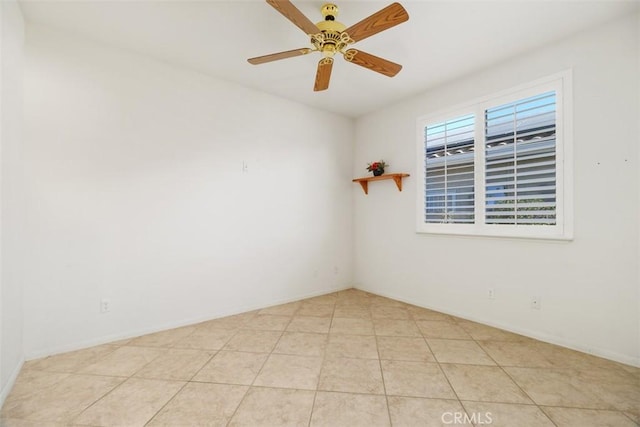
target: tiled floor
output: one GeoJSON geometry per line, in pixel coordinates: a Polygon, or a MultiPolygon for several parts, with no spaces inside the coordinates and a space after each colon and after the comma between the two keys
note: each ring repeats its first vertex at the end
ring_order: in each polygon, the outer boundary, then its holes
{"type": "Polygon", "coordinates": [[[447,315],[354,290],[332,294],[38,360],[26,363],[2,410],[0,423],[4,426],[184,426],[207,425],[252,426],[389,426],[473,425],[510,426],[636,426],[640,424],[640,370],[447,315]]]}

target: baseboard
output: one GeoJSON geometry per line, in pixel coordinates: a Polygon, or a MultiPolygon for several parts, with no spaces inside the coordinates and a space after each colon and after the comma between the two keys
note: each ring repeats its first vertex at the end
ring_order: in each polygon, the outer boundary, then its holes
{"type": "Polygon", "coordinates": [[[6,399],[13,388],[14,385],[25,361],[23,356],[19,361],[4,387],[0,391],[0,409],[3,406],[6,399]]]}
{"type": "Polygon", "coordinates": [[[463,313],[447,310],[442,310],[441,308],[417,303],[391,294],[375,292],[362,286],[354,285],[356,289],[409,304],[440,312],[446,314],[472,321],[521,335],[551,344],[599,357],[616,362],[640,368],[640,357],[635,357],[619,354],[605,349],[593,348],[586,348],[580,344],[562,339],[552,335],[545,334],[530,330],[517,328],[508,325],[504,325],[468,315],[463,313]]]}
{"type": "Polygon", "coordinates": [[[177,322],[172,322],[153,327],[145,328],[104,336],[67,345],[58,346],[30,352],[26,353],[26,360],[31,360],[54,355],[83,349],[112,342],[128,339],[144,335],[195,324],[207,321],[251,311],[314,297],[328,294],[352,288],[353,286],[349,285],[347,286],[339,287],[306,294],[302,294],[289,298],[273,300],[265,304],[259,304],[240,306],[221,312],[214,313],[210,315],[185,319],[177,322]]]}

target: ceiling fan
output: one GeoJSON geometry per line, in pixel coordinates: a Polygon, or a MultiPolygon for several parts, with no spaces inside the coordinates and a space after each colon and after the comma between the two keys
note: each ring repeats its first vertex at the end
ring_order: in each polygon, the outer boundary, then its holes
{"type": "Polygon", "coordinates": [[[395,76],[403,66],[354,48],[347,49],[348,46],[406,21],[410,18],[400,3],[394,3],[386,7],[348,28],[343,24],[335,20],[338,13],[338,7],[331,3],[324,4],[320,10],[325,20],[314,24],[298,9],[289,0],[265,0],[269,4],[309,36],[313,48],[301,48],[247,59],[249,63],[256,65],[273,61],[299,56],[318,51],[323,55],[318,64],[314,87],[314,92],[328,89],[335,53],[343,54],[345,60],[390,77],[395,76]]]}

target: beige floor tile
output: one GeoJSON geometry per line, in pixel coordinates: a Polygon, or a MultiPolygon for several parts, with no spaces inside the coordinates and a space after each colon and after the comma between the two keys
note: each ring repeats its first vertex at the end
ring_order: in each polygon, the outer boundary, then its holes
{"type": "Polygon", "coordinates": [[[568,369],[523,368],[515,367],[506,367],[505,370],[511,377],[527,394],[534,402],[540,405],[551,406],[576,407],[588,409],[615,409],[614,407],[582,382],[578,377],[578,372],[568,369]]]}
{"type": "Polygon", "coordinates": [[[381,359],[401,360],[435,362],[435,359],[432,354],[424,339],[416,337],[402,337],[378,336],[377,339],[379,355],[381,359]]]}
{"type": "Polygon", "coordinates": [[[458,326],[455,322],[445,321],[421,320],[416,322],[417,326],[424,337],[431,338],[456,339],[471,339],[471,337],[462,327],[458,326]]]}
{"type": "Polygon", "coordinates": [[[640,426],[640,411],[633,412],[629,411],[623,411],[624,414],[632,420],[639,426],[640,426]]]}
{"type": "MultiPolygon", "coordinates": [[[[42,360],[46,359],[46,357],[41,358],[29,360],[25,360],[22,365],[21,370],[25,371],[29,370],[33,370],[32,366],[36,363],[42,360]]],[[[52,355],[48,357],[53,357],[53,355],[52,355]]]]}
{"type": "Polygon", "coordinates": [[[413,306],[409,306],[408,310],[412,318],[417,321],[420,320],[433,320],[448,321],[452,321],[453,319],[452,317],[446,314],[432,310],[424,308],[413,306]]]}
{"type": "Polygon", "coordinates": [[[236,330],[222,329],[212,329],[214,328],[202,329],[199,328],[191,334],[173,343],[172,347],[177,348],[211,350],[217,350],[222,349],[231,338],[236,334],[236,330]]]}
{"type": "Polygon", "coordinates": [[[636,427],[636,423],[620,412],[615,411],[566,408],[542,407],[542,409],[551,419],[557,427],[582,427],[587,426],[610,427],[636,427]]]}
{"type": "Polygon", "coordinates": [[[285,426],[308,426],[314,399],[315,392],[304,390],[261,388],[251,388],[228,425],[232,427],[245,426],[249,427],[264,426],[274,427],[285,426]]]}
{"type": "Polygon", "coordinates": [[[347,305],[345,306],[336,306],[334,312],[334,318],[350,318],[371,319],[371,310],[367,307],[347,305]]]}
{"type": "Polygon", "coordinates": [[[303,303],[315,304],[320,305],[335,305],[337,299],[337,295],[338,294],[334,293],[327,294],[318,296],[302,300],[303,303]]]}
{"type": "Polygon", "coordinates": [[[338,301],[336,301],[336,308],[341,307],[371,307],[371,298],[364,296],[354,296],[347,298],[338,298],[338,301]]]}
{"type": "Polygon", "coordinates": [[[373,319],[388,319],[403,320],[407,320],[411,319],[408,309],[403,307],[387,306],[371,306],[371,315],[373,319]]]}
{"type": "Polygon", "coordinates": [[[505,403],[531,404],[533,403],[526,395],[510,378],[500,367],[488,366],[442,364],[441,367],[460,400],[483,401],[505,403]]]}
{"type": "Polygon", "coordinates": [[[315,357],[275,354],[271,354],[254,382],[255,386],[275,387],[284,388],[316,390],[322,363],[322,357],[315,357]]]}
{"type": "Polygon", "coordinates": [[[469,364],[484,365],[495,365],[495,363],[482,349],[475,341],[465,340],[432,339],[428,337],[427,342],[436,359],[441,363],[469,364]]]}
{"type": "Polygon", "coordinates": [[[21,397],[9,396],[4,405],[2,417],[23,419],[35,421],[67,422],[124,381],[125,378],[106,377],[71,374],[51,387],[45,388],[34,394],[26,394],[21,397]]]}
{"type": "Polygon", "coordinates": [[[211,320],[195,325],[199,328],[229,329],[239,329],[243,327],[250,320],[257,314],[257,311],[253,311],[251,312],[243,313],[211,320]]]}
{"type": "Polygon", "coordinates": [[[464,410],[461,404],[456,400],[433,399],[389,396],[388,400],[389,410],[393,427],[414,427],[418,426],[423,427],[449,426],[453,424],[455,414],[463,414],[464,410]]]}
{"type": "Polygon", "coordinates": [[[230,351],[242,351],[262,353],[267,353],[272,351],[283,332],[275,331],[266,331],[240,330],[236,335],[229,340],[223,349],[230,351]]]}
{"type": "Polygon", "coordinates": [[[640,382],[640,367],[636,367],[616,362],[592,355],[577,352],[580,354],[589,359],[590,364],[595,367],[603,369],[608,369],[617,370],[623,372],[632,377],[636,379],[636,381],[640,382]]]}
{"type": "Polygon", "coordinates": [[[356,335],[374,335],[374,328],[373,323],[370,319],[358,318],[334,318],[331,324],[330,333],[356,335]]]}
{"type": "Polygon", "coordinates": [[[467,320],[458,320],[457,324],[465,330],[473,339],[478,340],[509,341],[520,341],[531,342],[531,339],[523,336],[500,329],[467,320]]]}
{"type": "Polygon", "coordinates": [[[255,316],[244,325],[246,329],[256,330],[275,331],[284,331],[288,325],[291,320],[291,316],[275,315],[263,314],[259,314],[255,316]]]}
{"type": "Polygon", "coordinates": [[[368,300],[371,306],[380,306],[395,307],[407,309],[411,306],[410,305],[396,300],[371,294],[368,300]]]}
{"type": "Polygon", "coordinates": [[[381,361],[385,387],[387,395],[395,395],[399,396],[455,399],[456,397],[441,369],[436,363],[409,361],[385,360],[381,361]]]}
{"type": "Polygon", "coordinates": [[[553,362],[554,366],[567,368],[588,370],[595,369],[610,369],[614,366],[612,364],[600,358],[573,350],[555,345],[537,341],[533,341],[536,351],[544,355],[553,362]]]}
{"type": "Polygon", "coordinates": [[[345,293],[338,293],[338,297],[336,302],[336,306],[357,305],[361,305],[363,306],[370,305],[371,301],[371,296],[365,293],[343,292],[345,293]]]}
{"type": "Polygon", "coordinates": [[[514,366],[521,367],[544,368],[546,367],[551,368],[557,364],[552,360],[543,352],[539,351],[535,343],[533,342],[494,341],[480,341],[479,343],[484,350],[501,366],[514,366]]]}
{"type": "Polygon", "coordinates": [[[167,349],[166,351],[135,374],[135,377],[154,379],[186,381],[190,380],[211,358],[215,352],[197,350],[181,349],[167,349]]]}
{"type": "Polygon", "coordinates": [[[60,423],[44,421],[31,421],[22,419],[10,418],[0,418],[0,427],[67,427],[70,425],[66,423],[60,423]]]}
{"type": "Polygon", "coordinates": [[[379,361],[366,359],[338,358],[330,358],[324,361],[318,386],[318,390],[349,392],[373,394],[384,394],[384,388],[379,361]]]}
{"type": "Polygon", "coordinates": [[[410,336],[419,337],[422,335],[413,320],[375,319],[374,319],[375,334],[379,336],[410,336]]]}
{"type": "Polygon", "coordinates": [[[640,390],[640,379],[622,370],[614,369],[591,368],[587,369],[575,369],[579,374],[579,378],[586,383],[597,384],[617,384],[636,385],[640,390]]]}
{"type": "Polygon", "coordinates": [[[24,398],[38,394],[51,388],[71,375],[68,373],[57,373],[23,369],[19,374],[8,398],[24,398]]]}
{"type": "Polygon", "coordinates": [[[326,334],[298,332],[284,332],[272,353],[311,356],[323,356],[329,336],[326,334]]]}
{"type": "Polygon", "coordinates": [[[334,304],[323,304],[311,303],[303,302],[299,309],[295,314],[298,316],[304,316],[327,317],[332,317],[334,310],[334,304]]]}
{"type": "Polygon", "coordinates": [[[168,347],[175,342],[191,334],[196,330],[196,326],[186,326],[188,327],[183,327],[159,332],[141,336],[133,339],[126,345],[130,346],[155,347],[168,347]]]}
{"type": "Polygon", "coordinates": [[[82,369],[81,373],[98,375],[117,376],[131,376],[146,365],[167,351],[161,348],[139,347],[132,347],[126,346],[119,348],[113,352],[102,358],[97,362],[82,369]]]}
{"type": "Polygon", "coordinates": [[[316,397],[310,424],[311,427],[336,427],[340,426],[359,427],[380,427],[389,426],[390,424],[386,400],[384,396],[328,392],[318,392],[316,397]]]}
{"type": "Polygon", "coordinates": [[[262,309],[258,311],[258,315],[265,315],[263,314],[272,315],[280,315],[291,316],[297,312],[301,305],[301,302],[292,302],[289,303],[273,306],[262,309]]]}
{"type": "Polygon", "coordinates": [[[128,344],[135,338],[128,338],[124,339],[110,342],[109,341],[108,345],[117,346],[123,346],[128,344]]]}
{"type": "Polygon", "coordinates": [[[118,346],[108,345],[102,345],[56,355],[32,361],[30,363],[29,369],[44,370],[54,372],[76,372],[87,366],[97,362],[103,357],[118,349],[118,346]]]}
{"type": "Polygon", "coordinates": [[[184,382],[131,378],[87,409],[74,419],[73,423],[97,426],[143,426],[184,386],[184,382]]]}
{"type": "Polygon", "coordinates": [[[377,345],[375,336],[348,335],[336,334],[330,334],[325,355],[329,357],[346,357],[359,358],[378,359],[377,345]]]}
{"type": "Polygon", "coordinates": [[[555,345],[526,338],[518,340],[506,341],[480,341],[480,345],[502,366],[539,367],[582,369],[586,370],[601,369],[609,369],[615,371],[622,372],[617,365],[609,361],[590,355],[582,353],[555,345]]]}
{"type": "Polygon", "coordinates": [[[248,390],[247,386],[219,384],[189,383],[146,425],[155,427],[164,426],[168,427],[181,426],[226,426],[238,406],[248,390]]]}
{"type": "Polygon", "coordinates": [[[640,367],[637,367],[611,361],[605,361],[613,365],[613,368],[621,370],[626,373],[633,377],[638,381],[640,381],[640,367]]]}
{"type": "Polygon", "coordinates": [[[576,386],[595,395],[615,409],[628,412],[634,415],[634,419],[640,416],[640,382],[633,376],[621,373],[621,371],[609,369],[596,369],[584,369],[576,370],[572,379],[576,386]]]}
{"type": "Polygon", "coordinates": [[[193,379],[193,381],[209,382],[244,385],[251,385],[267,359],[268,353],[258,353],[238,352],[220,351],[199,371],[193,379]]]}
{"type": "Polygon", "coordinates": [[[639,424],[640,424],[640,398],[640,386],[637,385],[632,388],[627,385],[618,387],[615,385],[609,385],[603,395],[603,399],[616,409],[625,413],[629,417],[639,424]],[[614,391],[610,389],[616,389],[614,391]]]}
{"type": "MultiPolygon", "coordinates": [[[[471,402],[463,401],[462,403],[470,417],[475,416],[475,421],[482,421],[484,425],[495,427],[553,427],[553,423],[549,419],[537,406],[533,405],[509,404],[481,402],[471,402]]],[[[477,422],[476,425],[481,425],[477,422]]],[[[587,427],[588,425],[582,426],[587,427]]]]}
{"type": "Polygon", "coordinates": [[[296,316],[294,316],[291,321],[287,327],[286,331],[299,332],[324,333],[328,333],[330,327],[331,321],[330,317],[297,316],[296,316]]]}

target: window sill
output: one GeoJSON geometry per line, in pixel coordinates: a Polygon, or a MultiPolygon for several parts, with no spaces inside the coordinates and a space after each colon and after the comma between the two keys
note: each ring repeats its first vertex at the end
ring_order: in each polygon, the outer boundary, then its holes
{"type": "Polygon", "coordinates": [[[431,227],[426,228],[423,226],[416,229],[416,234],[425,234],[458,237],[480,238],[501,239],[523,240],[542,241],[547,241],[570,242],[574,240],[573,235],[565,234],[561,234],[553,230],[547,233],[542,233],[538,230],[535,232],[526,232],[526,230],[518,230],[518,232],[511,230],[491,230],[465,229],[466,227],[449,228],[446,230],[438,230],[431,227]]]}

